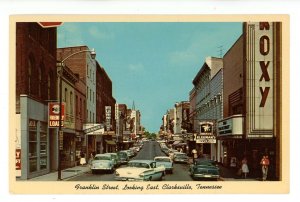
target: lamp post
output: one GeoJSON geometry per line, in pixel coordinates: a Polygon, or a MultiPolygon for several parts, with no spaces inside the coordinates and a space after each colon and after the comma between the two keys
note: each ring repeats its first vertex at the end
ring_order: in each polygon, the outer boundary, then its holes
{"type": "Polygon", "coordinates": [[[59,67],[59,108],[60,106],[59,115],[59,125],[57,143],[58,141],[58,180],[62,180],[61,173],[61,151],[60,138],[63,138],[60,136],[63,136],[62,125],[62,86],[62,78],[63,74],[64,62],[71,57],[78,54],[85,52],[90,52],[91,54],[92,59],[95,59],[96,55],[96,53],[93,48],[92,50],[83,50],[73,53],[69,55],[60,62],[59,67]]]}

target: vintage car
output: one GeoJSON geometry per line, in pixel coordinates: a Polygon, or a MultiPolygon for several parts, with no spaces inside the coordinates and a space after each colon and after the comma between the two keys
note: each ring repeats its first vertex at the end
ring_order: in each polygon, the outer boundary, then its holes
{"type": "Polygon", "coordinates": [[[173,162],[170,157],[164,156],[158,156],[154,158],[155,163],[156,161],[156,166],[164,166],[167,173],[168,172],[173,173],[173,162]]]}
{"type": "Polygon", "coordinates": [[[185,153],[175,152],[174,154],[173,161],[176,163],[188,163],[189,159],[187,155],[185,153]]]}
{"type": "Polygon", "coordinates": [[[201,179],[212,180],[217,180],[220,178],[220,174],[219,169],[214,161],[207,159],[199,159],[201,160],[196,160],[195,163],[190,166],[190,174],[193,179],[197,180],[201,179]]]}
{"type": "Polygon", "coordinates": [[[116,154],[118,155],[120,164],[127,164],[129,160],[129,157],[127,152],[123,150],[121,151],[120,151],[116,154]]]}
{"type": "Polygon", "coordinates": [[[121,163],[119,159],[119,155],[118,157],[117,153],[104,153],[110,155],[111,155],[112,159],[113,159],[113,163],[115,168],[121,165],[121,163]]]}
{"type": "Polygon", "coordinates": [[[165,174],[165,168],[162,166],[157,166],[155,161],[151,160],[132,160],[128,162],[127,167],[123,167],[115,170],[115,178],[116,180],[127,181],[155,181],[162,180],[162,179],[165,174]]]}
{"type": "Polygon", "coordinates": [[[109,154],[96,154],[94,158],[91,163],[91,169],[92,173],[95,173],[97,171],[109,171],[113,172],[114,170],[114,161],[111,155],[109,154]]]}

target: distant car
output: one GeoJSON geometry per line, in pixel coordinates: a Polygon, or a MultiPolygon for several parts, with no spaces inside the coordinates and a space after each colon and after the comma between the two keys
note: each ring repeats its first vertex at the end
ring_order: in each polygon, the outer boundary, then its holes
{"type": "Polygon", "coordinates": [[[111,156],[113,160],[114,166],[115,168],[121,165],[121,163],[119,159],[119,157],[117,153],[104,153],[110,155],[111,155],[111,156]]]}
{"type": "Polygon", "coordinates": [[[118,155],[120,164],[127,164],[129,160],[129,157],[127,152],[122,150],[123,151],[120,151],[116,154],[118,155]]]}
{"type": "Polygon", "coordinates": [[[164,156],[158,156],[154,158],[155,163],[156,161],[156,166],[164,166],[167,173],[168,172],[173,173],[173,162],[170,157],[164,156]]]}
{"type": "Polygon", "coordinates": [[[97,171],[106,170],[106,171],[108,170],[112,172],[114,171],[114,164],[112,156],[108,154],[97,154],[92,161],[91,165],[91,169],[92,173],[95,173],[97,171]]]}
{"type": "Polygon", "coordinates": [[[175,152],[174,154],[173,161],[176,163],[188,163],[189,159],[187,155],[184,153],[179,152],[175,152]]]}
{"type": "Polygon", "coordinates": [[[197,180],[201,179],[212,180],[217,180],[220,178],[220,174],[219,169],[216,164],[213,160],[205,159],[197,159],[195,163],[191,165],[190,170],[190,174],[193,179],[197,180]]]}
{"type": "Polygon", "coordinates": [[[165,168],[162,166],[157,166],[156,162],[153,160],[132,160],[128,162],[127,167],[124,167],[116,169],[115,174],[115,178],[116,180],[127,181],[151,181],[162,180],[163,177],[165,173],[165,168]]]}

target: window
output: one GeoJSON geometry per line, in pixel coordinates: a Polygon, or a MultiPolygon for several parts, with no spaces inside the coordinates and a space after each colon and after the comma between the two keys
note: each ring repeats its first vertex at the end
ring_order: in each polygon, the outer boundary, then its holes
{"type": "Polygon", "coordinates": [[[89,66],[87,65],[86,69],[87,67],[87,77],[89,77],[89,66]]]}
{"type": "Polygon", "coordinates": [[[67,102],[67,95],[68,97],[67,92],[68,91],[66,87],[65,89],[64,98],[64,102],[67,102]]]}
{"type": "Polygon", "coordinates": [[[73,115],[73,93],[71,90],[70,95],[70,114],[73,115]]]}
{"type": "Polygon", "coordinates": [[[32,62],[30,58],[28,61],[28,92],[29,96],[32,92],[30,91],[32,91],[31,87],[32,79],[31,80],[32,76],[32,62]]]}
{"type": "Polygon", "coordinates": [[[89,87],[87,87],[87,91],[86,94],[87,92],[86,96],[88,100],[89,94],[89,87]]]}
{"type": "Polygon", "coordinates": [[[51,78],[52,80],[51,76],[52,78],[51,73],[48,74],[47,89],[47,99],[50,100],[51,98],[51,78]]]}
{"type": "Polygon", "coordinates": [[[29,142],[28,140],[29,145],[29,149],[28,153],[29,159],[29,170],[30,172],[34,172],[37,171],[37,125],[38,121],[34,120],[29,120],[29,124],[28,122],[29,128],[29,142]]]}
{"type": "Polygon", "coordinates": [[[76,117],[79,113],[77,112],[79,111],[78,106],[78,97],[76,94],[76,96],[75,100],[76,98],[75,103],[75,108],[76,106],[75,111],[76,117]]]}
{"type": "Polygon", "coordinates": [[[42,69],[41,65],[38,69],[38,96],[41,97],[42,97],[42,69]]]}
{"type": "Polygon", "coordinates": [[[47,169],[47,138],[47,124],[43,122],[40,122],[40,161],[40,170],[47,169]]]}

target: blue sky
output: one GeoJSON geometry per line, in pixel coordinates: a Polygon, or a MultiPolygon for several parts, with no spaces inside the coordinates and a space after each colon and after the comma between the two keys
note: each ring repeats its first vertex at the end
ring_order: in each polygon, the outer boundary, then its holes
{"type": "Polygon", "coordinates": [[[209,56],[220,57],[220,46],[222,46],[223,56],[228,50],[232,46],[242,33],[242,23],[209,23],[201,22],[197,23],[185,22],[180,23],[174,22],[159,22],[155,23],[145,22],[140,23],[126,22],[122,22],[118,23],[114,22],[90,23],[85,22],[83,23],[65,23],[58,28],[58,47],[86,45],[90,48],[94,48],[97,53],[96,59],[106,71],[113,83],[113,95],[118,103],[127,104],[127,108],[131,108],[134,100],[136,110],[140,110],[142,115],[141,120],[143,126],[150,132],[157,132],[162,122],[162,117],[168,109],[172,108],[176,102],[185,101],[189,99],[189,92],[193,88],[192,81],[197,73],[203,65],[205,58],[209,56]]]}

